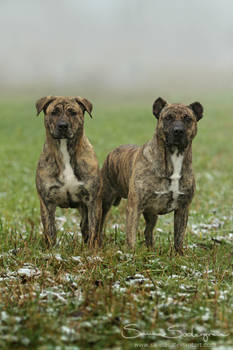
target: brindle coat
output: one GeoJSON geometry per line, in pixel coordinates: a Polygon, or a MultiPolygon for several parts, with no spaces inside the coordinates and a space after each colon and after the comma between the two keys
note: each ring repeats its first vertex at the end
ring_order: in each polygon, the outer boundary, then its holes
{"type": "Polygon", "coordinates": [[[55,215],[56,206],[63,208],[78,208],[82,218],[80,223],[83,239],[91,247],[100,243],[101,194],[102,188],[102,183],[97,159],[93,148],[84,133],[84,114],[85,110],[91,117],[92,105],[87,99],[79,97],[63,97],[47,96],[37,101],[36,106],[38,115],[43,109],[45,115],[44,122],[46,130],[46,140],[38,164],[36,176],[36,185],[40,201],[41,217],[44,229],[45,240],[48,246],[55,244],[56,240],[55,215]]]}
{"type": "Polygon", "coordinates": [[[195,191],[195,181],[192,166],[192,141],[197,132],[197,121],[202,118],[203,109],[200,103],[196,102],[188,106],[181,104],[169,104],[159,97],[153,104],[153,113],[158,120],[153,138],[142,146],[130,145],[119,146],[108,155],[103,165],[102,171],[103,183],[102,218],[101,229],[103,226],[105,218],[111,206],[119,204],[121,198],[127,198],[126,229],[128,247],[134,248],[140,214],[143,213],[146,224],[144,233],[147,246],[154,247],[153,231],[158,216],[174,211],[174,245],[176,251],[182,254],[184,237],[187,224],[189,207],[195,191]]]}

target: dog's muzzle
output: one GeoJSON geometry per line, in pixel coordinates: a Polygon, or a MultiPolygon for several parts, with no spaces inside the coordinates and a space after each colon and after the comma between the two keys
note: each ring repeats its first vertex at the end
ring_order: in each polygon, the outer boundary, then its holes
{"type": "Polygon", "coordinates": [[[67,122],[63,121],[62,121],[57,124],[55,129],[54,138],[59,139],[69,138],[71,137],[69,129],[69,124],[67,122]]]}
{"type": "Polygon", "coordinates": [[[184,127],[183,123],[179,122],[175,123],[174,123],[173,127],[169,130],[169,132],[167,136],[167,143],[169,147],[176,146],[181,151],[185,149],[187,147],[188,143],[185,127],[184,127]]]}
{"type": "Polygon", "coordinates": [[[183,139],[185,134],[185,130],[183,126],[182,125],[178,125],[173,128],[173,135],[174,143],[177,144],[178,144],[183,141],[181,140],[183,139]]]}

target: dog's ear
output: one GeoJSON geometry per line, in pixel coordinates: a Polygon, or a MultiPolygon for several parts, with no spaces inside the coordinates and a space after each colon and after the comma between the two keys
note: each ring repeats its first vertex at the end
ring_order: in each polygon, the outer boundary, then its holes
{"type": "Polygon", "coordinates": [[[162,110],[165,106],[168,103],[160,97],[158,99],[157,98],[153,104],[153,108],[152,109],[154,115],[158,120],[159,118],[159,116],[162,110]]]}
{"type": "Polygon", "coordinates": [[[48,97],[44,97],[40,99],[36,102],[37,115],[39,115],[42,110],[43,110],[45,114],[46,110],[46,109],[50,103],[56,99],[56,97],[54,96],[46,96],[48,97]]]}
{"type": "Polygon", "coordinates": [[[75,97],[75,101],[80,105],[83,110],[83,112],[87,111],[87,112],[92,119],[92,113],[91,115],[92,109],[93,107],[91,102],[86,99],[79,96],[77,97],[75,97]]]}
{"type": "Polygon", "coordinates": [[[196,117],[197,121],[199,121],[203,116],[203,107],[199,102],[195,102],[191,104],[190,103],[189,108],[191,108],[194,113],[194,114],[196,117]]]}

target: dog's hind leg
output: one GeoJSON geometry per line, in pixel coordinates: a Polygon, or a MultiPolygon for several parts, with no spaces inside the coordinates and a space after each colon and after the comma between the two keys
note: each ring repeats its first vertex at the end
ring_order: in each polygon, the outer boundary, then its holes
{"type": "Polygon", "coordinates": [[[158,216],[153,213],[148,211],[144,211],[143,214],[146,224],[145,230],[144,233],[147,247],[149,248],[153,248],[154,246],[154,242],[153,231],[157,221],[158,216]]]}
{"type": "Polygon", "coordinates": [[[91,248],[97,247],[101,245],[101,233],[100,229],[102,212],[101,199],[101,197],[98,198],[93,201],[95,202],[90,203],[90,204],[88,208],[88,246],[91,248]]]}
{"type": "Polygon", "coordinates": [[[135,249],[136,237],[141,210],[139,208],[139,201],[137,197],[134,192],[134,194],[129,194],[127,205],[126,214],[126,229],[127,243],[130,249],[135,249]]]}
{"type": "Polygon", "coordinates": [[[117,196],[115,192],[111,187],[109,184],[108,187],[106,182],[105,181],[104,193],[103,191],[102,198],[102,214],[100,226],[100,231],[102,232],[104,225],[105,220],[108,213],[111,208],[112,204],[114,206],[118,206],[121,200],[121,197],[117,196]]]}
{"type": "Polygon", "coordinates": [[[113,204],[113,200],[110,195],[109,197],[111,197],[106,200],[103,200],[102,203],[102,215],[100,228],[101,232],[102,232],[105,220],[108,213],[110,209],[113,204]]]}

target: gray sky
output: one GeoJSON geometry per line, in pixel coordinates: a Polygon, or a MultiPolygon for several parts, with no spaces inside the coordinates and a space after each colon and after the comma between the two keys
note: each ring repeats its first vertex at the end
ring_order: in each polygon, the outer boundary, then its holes
{"type": "Polygon", "coordinates": [[[0,90],[27,91],[33,88],[61,91],[66,87],[81,87],[85,89],[108,91],[148,90],[158,86],[171,90],[176,87],[183,88],[197,87],[227,89],[232,88],[233,72],[233,2],[228,0],[86,0],[0,0],[0,90]]]}

